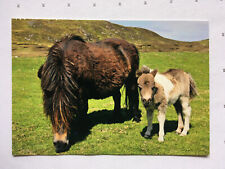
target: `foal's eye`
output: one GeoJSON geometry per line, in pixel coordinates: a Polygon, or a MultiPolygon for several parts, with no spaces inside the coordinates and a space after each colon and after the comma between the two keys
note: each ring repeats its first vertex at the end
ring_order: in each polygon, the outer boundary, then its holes
{"type": "Polygon", "coordinates": [[[149,83],[149,81],[147,81],[143,84],[148,85],[149,83]]]}

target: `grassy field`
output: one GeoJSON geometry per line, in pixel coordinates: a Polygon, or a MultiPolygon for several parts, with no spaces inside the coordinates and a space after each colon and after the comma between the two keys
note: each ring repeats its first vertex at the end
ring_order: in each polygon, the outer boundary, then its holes
{"type": "MultiPolygon", "coordinates": [[[[185,137],[181,137],[175,133],[177,125],[177,116],[173,107],[170,107],[167,112],[167,120],[165,126],[166,135],[165,136],[165,142],[159,143],[157,139],[158,126],[157,115],[157,110],[155,113],[153,123],[153,135],[152,139],[145,139],[141,134],[147,127],[146,113],[142,104],[139,105],[142,112],[142,120],[139,124],[131,121],[123,110],[124,123],[111,123],[110,120],[112,118],[113,100],[111,97],[103,100],[90,100],[88,115],[93,122],[88,133],[78,140],[68,151],[60,154],[78,154],[82,155],[105,154],[111,154],[116,155],[120,154],[135,155],[190,155],[205,156],[209,154],[209,58],[208,53],[174,52],[167,53],[165,52],[153,52],[151,53],[140,53],[141,57],[141,65],[146,65],[152,68],[156,68],[161,72],[171,68],[180,68],[191,73],[197,84],[199,95],[191,103],[192,109],[191,126],[189,134],[185,137]]],[[[46,59],[42,57],[37,57],[33,58],[13,58],[12,61],[12,150],[13,155],[56,155],[52,141],[53,137],[51,127],[50,120],[46,118],[43,112],[42,98],[42,94],[40,86],[40,81],[37,77],[37,71],[39,67],[46,59]]],[[[124,108],[124,98],[125,92],[123,92],[122,105],[124,108]]]]}

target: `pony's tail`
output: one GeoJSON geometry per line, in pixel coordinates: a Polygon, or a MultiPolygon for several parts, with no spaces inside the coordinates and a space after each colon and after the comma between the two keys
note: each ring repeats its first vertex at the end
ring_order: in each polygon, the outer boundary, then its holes
{"type": "Polygon", "coordinates": [[[195,81],[194,80],[190,74],[189,74],[190,88],[190,92],[189,90],[190,97],[191,99],[198,95],[198,94],[195,81]]]}

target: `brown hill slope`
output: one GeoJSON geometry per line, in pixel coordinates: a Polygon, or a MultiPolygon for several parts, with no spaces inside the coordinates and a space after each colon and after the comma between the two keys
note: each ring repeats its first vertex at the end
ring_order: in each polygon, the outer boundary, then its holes
{"type": "Polygon", "coordinates": [[[45,20],[23,19],[12,19],[12,41],[14,54],[19,49],[23,49],[25,55],[29,53],[28,48],[37,51],[45,51],[57,40],[66,35],[70,34],[74,34],[79,35],[88,41],[96,41],[107,38],[119,38],[124,39],[136,45],[140,51],[146,52],[150,52],[152,51],[157,52],[180,51],[204,52],[208,52],[209,46],[208,40],[201,41],[195,42],[182,42],[164,38],[157,34],[151,31],[141,28],[127,27],[111,23],[107,21],[103,21],[77,20],[45,20]]]}

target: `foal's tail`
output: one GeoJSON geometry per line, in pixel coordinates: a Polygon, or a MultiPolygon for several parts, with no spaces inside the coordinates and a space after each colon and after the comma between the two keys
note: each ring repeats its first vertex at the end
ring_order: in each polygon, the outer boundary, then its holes
{"type": "Polygon", "coordinates": [[[189,74],[190,88],[190,92],[189,90],[190,96],[191,99],[198,95],[198,94],[195,81],[194,80],[190,74],[189,74]]]}

